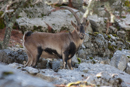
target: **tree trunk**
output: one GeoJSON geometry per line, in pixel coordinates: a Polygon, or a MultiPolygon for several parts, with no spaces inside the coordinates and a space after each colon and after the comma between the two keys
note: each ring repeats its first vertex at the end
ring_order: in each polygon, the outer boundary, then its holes
{"type": "Polygon", "coordinates": [[[23,9],[24,5],[28,4],[26,2],[26,0],[21,2],[20,2],[18,6],[17,5],[18,9],[15,9],[17,10],[13,13],[9,15],[5,14],[4,18],[5,18],[6,29],[4,38],[2,46],[2,49],[6,49],[9,43],[10,38],[11,34],[12,28],[16,20],[16,15],[17,17],[22,9],[23,9]]]}
{"type": "Polygon", "coordinates": [[[6,13],[4,17],[6,26],[5,34],[2,46],[2,49],[8,48],[7,47],[10,39],[12,28],[14,24],[12,21],[9,21],[9,18],[7,14],[6,13]]]}
{"type": "Polygon", "coordinates": [[[2,47],[3,49],[7,48],[10,38],[12,29],[12,27],[6,27],[5,35],[4,38],[2,47]]]}

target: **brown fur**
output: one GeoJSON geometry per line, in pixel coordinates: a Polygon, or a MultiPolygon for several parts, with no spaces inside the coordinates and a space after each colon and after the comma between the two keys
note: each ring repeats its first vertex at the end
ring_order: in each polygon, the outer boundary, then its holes
{"type": "Polygon", "coordinates": [[[80,28],[80,26],[83,26],[86,31],[86,27],[88,26],[89,22],[82,23],[77,26],[78,25],[76,25],[72,22],[71,22],[72,24],[75,28],[75,30],[71,32],[67,33],[63,32],[59,33],[51,33],[39,32],[35,32],[29,35],[28,34],[27,36],[28,32],[24,34],[23,40],[24,40],[23,44],[26,52],[28,56],[28,63],[27,61],[26,65],[31,66],[36,66],[37,61],[38,61],[40,56],[43,58],[62,58],[63,60],[63,65],[65,69],[67,66],[67,62],[70,69],[72,69],[71,63],[71,59],[75,53],[78,49],[81,44],[83,43],[83,39],[81,37],[84,33],[85,32],[81,33],[80,28]],[[38,56],[39,54],[39,57],[36,56],[38,56]]]}

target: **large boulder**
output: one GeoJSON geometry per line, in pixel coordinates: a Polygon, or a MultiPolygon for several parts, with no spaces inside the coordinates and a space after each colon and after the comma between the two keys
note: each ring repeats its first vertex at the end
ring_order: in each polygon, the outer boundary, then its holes
{"type": "Polygon", "coordinates": [[[119,51],[119,50],[115,52],[113,57],[111,59],[110,65],[111,65],[119,69],[120,70],[124,71],[126,69],[127,65],[127,64],[129,61],[128,57],[126,56],[129,55],[130,55],[129,51],[130,53],[130,51],[126,50],[119,51]]]}
{"type": "Polygon", "coordinates": [[[54,84],[63,84],[65,85],[71,82],[80,81],[91,82],[88,78],[92,77],[94,81],[96,81],[95,85],[97,85],[101,83],[102,84],[103,82],[104,86],[106,86],[111,85],[111,82],[114,82],[118,84],[112,84],[115,85],[119,85],[124,86],[123,83],[125,82],[128,87],[130,86],[130,85],[126,83],[129,83],[130,79],[129,80],[130,76],[130,75],[126,74],[125,72],[121,71],[116,68],[109,65],[100,64],[96,64],[84,63],[79,64],[79,67],[77,68],[72,69],[74,70],[64,69],[60,69],[56,72],[53,71],[55,70],[49,69],[38,69],[30,67],[23,67],[23,65],[22,64],[14,63],[13,64],[9,64],[8,67],[12,67],[16,69],[18,69],[17,73],[21,72],[27,74],[27,73],[36,77],[38,77],[44,80],[46,80],[54,84]],[[101,73],[97,76],[95,76],[99,73],[101,73]],[[110,84],[108,84],[109,82],[110,84]],[[96,80],[95,78],[96,77],[96,80]]]}
{"type": "Polygon", "coordinates": [[[54,85],[53,84],[46,81],[42,79],[35,77],[33,77],[27,74],[20,72],[19,71],[19,70],[14,69],[6,65],[0,64],[0,86],[3,87],[40,87],[44,86],[49,87],[54,87],[54,85]]]}
{"type": "Polygon", "coordinates": [[[107,72],[101,72],[96,75],[97,76],[93,75],[89,76],[86,81],[89,83],[94,84],[98,86],[105,86],[116,87],[120,86],[118,87],[126,86],[125,82],[120,78],[119,78],[115,75],[116,76],[112,75],[111,75],[107,72]]]}
{"type": "Polygon", "coordinates": [[[106,31],[104,29],[106,28],[105,23],[103,17],[99,17],[96,15],[92,15],[87,18],[90,20],[90,21],[92,29],[94,32],[98,32],[102,33],[102,31],[106,31]]]}
{"type": "Polygon", "coordinates": [[[27,56],[25,52],[21,49],[15,51],[8,49],[3,49],[5,50],[0,50],[0,61],[4,63],[8,63],[7,64],[15,62],[23,64],[23,62],[27,60],[27,56]]]}
{"type": "Polygon", "coordinates": [[[130,58],[129,61],[127,64],[126,71],[125,69],[126,73],[130,74],[130,58]]]}
{"type": "MultiPolygon", "coordinates": [[[[34,18],[29,18],[25,16],[22,17],[16,20],[16,21],[21,29],[23,28],[24,31],[30,30],[31,31],[48,31],[48,25],[47,27],[46,23],[50,26],[52,27],[54,32],[58,32],[64,30],[70,30],[70,31],[74,30],[74,28],[71,24],[71,22],[72,20],[75,24],[76,22],[75,17],[73,15],[70,11],[66,10],[57,10],[59,11],[51,12],[52,13],[48,16],[43,16],[42,18],[32,17],[34,18]]],[[[77,11],[77,14],[80,18],[81,19],[83,14],[82,12],[78,12],[78,10],[73,9],[76,13],[77,11]]]]}

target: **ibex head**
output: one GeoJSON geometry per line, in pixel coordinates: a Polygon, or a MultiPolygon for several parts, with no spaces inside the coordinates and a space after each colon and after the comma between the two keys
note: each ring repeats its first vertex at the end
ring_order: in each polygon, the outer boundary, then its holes
{"type": "Polygon", "coordinates": [[[77,25],[71,21],[71,23],[74,27],[78,34],[80,38],[80,39],[84,39],[85,35],[85,33],[86,29],[89,24],[89,22],[90,21],[86,20],[87,19],[83,17],[81,21],[81,23],[79,18],[74,11],[69,7],[65,6],[61,6],[61,8],[65,8],[69,10],[74,16],[76,18],[77,24],[77,25]]]}

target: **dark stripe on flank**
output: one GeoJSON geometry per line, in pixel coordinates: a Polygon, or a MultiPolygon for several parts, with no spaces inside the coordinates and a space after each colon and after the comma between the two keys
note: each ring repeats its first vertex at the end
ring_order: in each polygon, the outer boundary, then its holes
{"type": "Polygon", "coordinates": [[[63,57],[59,54],[58,53],[55,49],[48,48],[47,47],[44,51],[52,55],[56,55],[57,57],[61,58],[63,57]]]}

